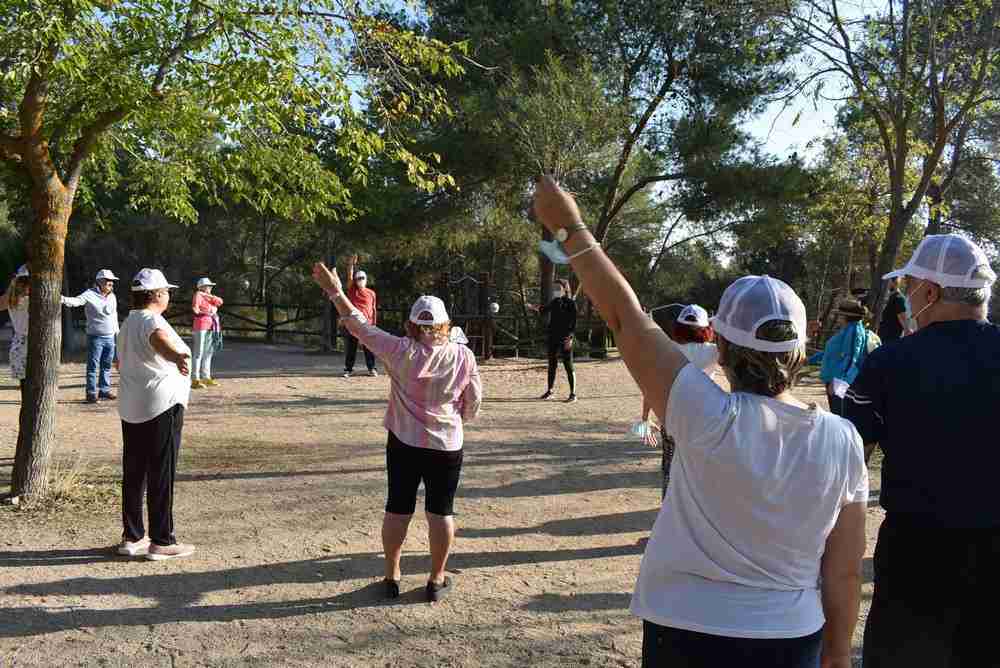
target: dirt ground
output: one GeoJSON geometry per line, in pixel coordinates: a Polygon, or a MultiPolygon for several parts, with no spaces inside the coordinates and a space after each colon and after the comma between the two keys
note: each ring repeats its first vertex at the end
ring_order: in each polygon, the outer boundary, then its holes
{"type": "MultiPolygon", "coordinates": [[[[456,504],[459,535],[448,569],[455,574],[456,592],[434,606],[422,598],[429,562],[423,517],[416,515],[404,553],[403,597],[394,603],[381,600],[380,524],[385,487],[382,416],[388,385],[386,377],[340,379],[341,357],[312,355],[293,347],[228,343],[215,364],[222,387],[194,393],[186,419],[174,508],[178,537],[199,547],[193,558],[155,563],[110,556],[120,534],[119,493],[120,424],[113,404],[84,404],[82,364],[64,364],[58,421],[57,465],[83,473],[68,497],[47,512],[0,508],[0,666],[558,666],[638,666],[642,626],[627,610],[646,537],[659,507],[659,454],[625,434],[640,410],[640,398],[621,361],[581,362],[578,367],[580,401],[573,405],[535,400],[544,388],[544,365],[534,360],[507,360],[483,365],[486,402],[480,419],[468,427],[462,484],[456,504]]],[[[0,488],[7,489],[15,442],[18,394],[4,367],[0,390],[0,488]]],[[[870,507],[864,609],[871,594],[870,554],[882,512],[870,507]]],[[[825,402],[816,381],[807,381],[801,394],[825,402]]],[[[567,392],[561,370],[557,394],[567,392]]]]}

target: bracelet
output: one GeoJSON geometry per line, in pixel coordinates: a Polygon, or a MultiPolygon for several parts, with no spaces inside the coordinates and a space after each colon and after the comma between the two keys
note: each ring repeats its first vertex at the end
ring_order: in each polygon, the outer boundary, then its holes
{"type": "Polygon", "coordinates": [[[589,245],[585,248],[573,254],[568,256],[568,260],[572,260],[577,258],[600,247],[600,243],[594,243],[589,245]]]}

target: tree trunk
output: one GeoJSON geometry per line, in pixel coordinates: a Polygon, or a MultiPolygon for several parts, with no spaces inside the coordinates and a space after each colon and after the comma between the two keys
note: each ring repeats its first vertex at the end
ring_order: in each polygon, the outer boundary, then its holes
{"type": "Polygon", "coordinates": [[[905,231],[910,219],[905,216],[900,196],[899,200],[893,202],[889,225],[879,255],[876,274],[878,281],[872,287],[874,297],[872,301],[873,323],[872,328],[876,331],[879,325],[887,294],[885,282],[880,278],[895,268],[898,252],[902,243],[905,231]]]}
{"type": "Polygon", "coordinates": [[[72,194],[60,184],[53,181],[46,185],[35,187],[31,197],[34,216],[28,247],[31,276],[31,291],[29,305],[29,323],[27,377],[23,385],[18,437],[12,483],[12,493],[17,496],[36,497],[44,493],[48,484],[48,473],[55,433],[55,421],[61,342],[61,299],[65,240],[72,207],[72,194]]]}
{"type": "Polygon", "coordinates": [[[927,191],[927,197],[929,201],[930,215],[928,225],[925,232],[925,236],[941,234],[942,218],[943,190],[936,182],[932,182],[927,191]]]}

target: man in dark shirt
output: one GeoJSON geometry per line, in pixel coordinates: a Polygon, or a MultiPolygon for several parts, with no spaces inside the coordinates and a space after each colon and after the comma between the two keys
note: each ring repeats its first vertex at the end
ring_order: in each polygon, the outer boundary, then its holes
{"type": "Polygon", "coordinates": [[[904,276],[903,289],[915,327],[914,334],[871,352],[845,397],[844,416],[854,422],[870,453],[877,443],[884,453],[880,502],[887,514],[879,532],[874,559],[874,594],[864,636],[864,667],[871,668],[930,666],[937,667],[994,665],[992,635],[987,631],[991,616],[982,613],[1000,587],[1000,498],[996,491],[996,475],[1000,467],[1000,451],[996,435],[997,400],[1000,396],[1000,328],[985,320],[994,275],[983,252],[973,243],[956,235],[933,235],[924,239],[905,268],[887,276],[904,276]]]}
{"type": "Polygon", "coordinates": [[[885,343],[901,338],[905,328],[905,301],[898,288],[898,278],[894,278],[889,281],[889,293],[886,304],[883,310],[878,330],[878,337],[885,343]]]}

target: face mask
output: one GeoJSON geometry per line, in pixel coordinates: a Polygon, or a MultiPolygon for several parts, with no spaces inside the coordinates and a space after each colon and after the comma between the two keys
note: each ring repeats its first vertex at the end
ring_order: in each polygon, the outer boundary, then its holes
{"type": "Polygon", "coordinates": [[[570,260],[558,242],[553,240],[549,241],[543,240],[539,242],[539,251],[543,254],[554,264],[560,264],[562,265],[569,264],[570,260]]]}
{"type": "Polygon", "coordinates": [[[555,290],[553,293],[553,299],[558,299],[563,297],[565,293],[561,290],[555,290]]]}
{"type": "Polygon", "coordinates": [[[915,314],[912,312],[911,295],[916,292],[925,281],[921,281],[914,289],[904,296],[904,302],[905,314],[909,331],[915,332],[919,329],[919,325],[917,321],[918,316],[928,309],[933,303],[929,302],[919,311],[915,314]]]}

